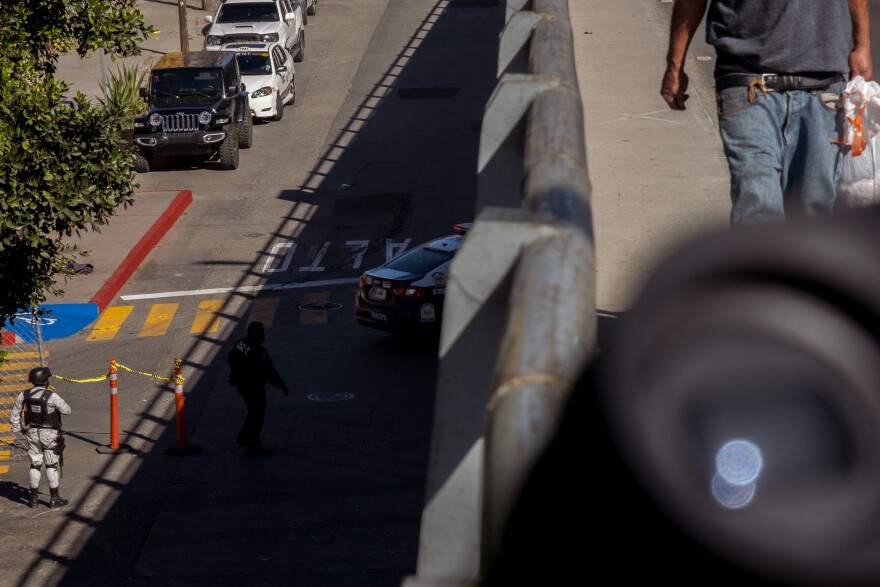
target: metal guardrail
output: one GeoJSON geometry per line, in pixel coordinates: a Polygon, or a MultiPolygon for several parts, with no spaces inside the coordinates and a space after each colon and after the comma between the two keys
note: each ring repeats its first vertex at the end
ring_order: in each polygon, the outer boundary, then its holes
{"type": "Polygon", "coordinates": [[[505,523],[524,478],[553,435],[571,387],[596,350],[595,259],[582,104],[577,79],[568,0],[509,0],[499,47],[498,82],[486,108],[481,130],[476,221],[451,267],[440,344],[440,362],[425,507],[422,520],[417,575],[405,579],[404,587],[474,584],[498,547],[505,523]]]}

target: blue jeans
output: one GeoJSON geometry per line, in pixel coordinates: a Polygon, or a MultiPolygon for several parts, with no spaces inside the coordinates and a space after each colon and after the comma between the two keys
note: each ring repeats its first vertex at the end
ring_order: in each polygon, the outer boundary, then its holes
{"type": "Polygon", "coordinates": [[[734,227],[781,221],[799,216],[816,216],[830,214],[835,202],[837,181],[840,177],[843,148],[830,142],[839,137],[842,128],[843,114],[823,101],[823,94],[839,95],[845,87],[845,82],[838,82],[825,90],[755,93],[755,102],[749,103],[747,87],[726,88],[717,94],[718,116],[721,137],[731,176],[730,196],[732,203],[730,223],[734,227]]]}

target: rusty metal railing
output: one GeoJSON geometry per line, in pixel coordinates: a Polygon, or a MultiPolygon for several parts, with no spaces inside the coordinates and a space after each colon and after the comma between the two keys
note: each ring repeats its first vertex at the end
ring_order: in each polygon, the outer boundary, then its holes
{"type": "Polygon", "coordinates": [[[475,224],[453,262],[446,296],[426,504],[423,514],[417,575],[406,579],[406,587],[442,584],[472,585],[497,548],[503,528],[522,482],[554,433],[570,389],[597,348],[595,260],[582,104],[576,73],[572,31],[567,0],[511,0],[507,3],[506,23],[499,42],[498,82],[485,110],[480,138],[478,199],[475,224]]]}

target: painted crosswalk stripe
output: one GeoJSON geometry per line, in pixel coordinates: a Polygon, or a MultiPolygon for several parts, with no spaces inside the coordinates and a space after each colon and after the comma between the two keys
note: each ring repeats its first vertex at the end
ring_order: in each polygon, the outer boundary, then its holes
{"type": "Polygon", "coordinates": [[[263,323],[266,328],[271,327],[280,301],[280,297],[269,297],[267,298],[257,298],[253,303],[250,312],[248,322],[258,321],[263,323]]]}
{"type": "MultiPolygon", "coordinates": [[[[327,311],[322,309],[301,309],[300,324],[322,324],[327,322],[327,311]]],[[[329,301],[329,292],[326,291],[322,292],[318,292],[305,294],[303,298],[303,305],[325,302],[329,301]]]]}
{"type": "Polygon", "coordinates": [[[100,316],[90,334],[86,339],[87,341],[104,340],[109,340],[113,339],[126,319],[133,310],[133,306],[114,306],[106,309],[104,313],[100,316]]]}
{"type": "Polygon", "coordinates": [[[144,325],[139,332],[138,337],[162,336],[166,333],[179,306],[179,303],[166,303],[164,304],[154,304],[151,308],[144,325]]]}
{"type": "Polygon", "coordinates": [[[223,305],[223,300],[206,300],[199,303],[199,307],[190,331],[192,333],[217,332],[219,329],[219,318],[218,313],[223,305]]]}

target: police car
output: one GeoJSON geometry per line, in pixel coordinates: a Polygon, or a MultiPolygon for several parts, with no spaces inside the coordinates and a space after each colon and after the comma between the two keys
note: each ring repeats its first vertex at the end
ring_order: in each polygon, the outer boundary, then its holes
{"type": "Polygon", "coordinates": [[[282,119],[285,105],[294,103],[296,98],[295,69],[293,59],[280,43],[232,43],[223,46],[224,50],[236,52],[241,77],[250,95],[249,99],[253,117],[262,120],[270,120],[277,121],[282,119]]]}
{"type": "Polygon", "coordinates": [[[382,265],[366,271],[360,276],[355,303],[355,320],[361,325],[394,333],[439,332],[449,269],[453,258],[473,223],[461,223],[454,226],[455,234],[431,240],[404,252],[382,265]]]}

